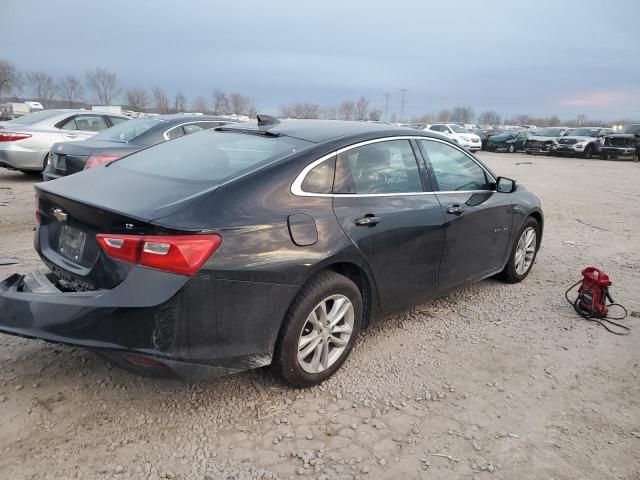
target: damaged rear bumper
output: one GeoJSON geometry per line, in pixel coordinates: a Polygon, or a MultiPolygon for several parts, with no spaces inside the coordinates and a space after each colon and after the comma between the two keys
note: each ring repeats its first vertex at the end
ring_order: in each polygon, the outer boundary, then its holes
{"type": "Polygon", "coordinates": [[[269,364],[280,324],[289,301],[295,293],[294,287],[182,276],[145,268],[134,268],[122,283],[111,289],[77,292],[64,292],[58,288],[55,275],[49,271],[39,271],[26,275],[15,274],[0,282],[0,332],[116,354],[131,355],[155,360],[181,378],[191,381],[203,380],[269,364]],[[224,299],[225,307],[221,308],[216,304],[215,298],[224,299]],[[282,302],[265,301],[281,298],[282,302]]]}

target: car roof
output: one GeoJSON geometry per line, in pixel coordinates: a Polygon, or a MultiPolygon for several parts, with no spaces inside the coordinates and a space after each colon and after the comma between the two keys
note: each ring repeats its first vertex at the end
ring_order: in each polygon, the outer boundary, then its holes
{"type": "Polygon", "coordinates": [[[320,143],[344,137],[368,134],[379,132],[386,135],[403,135],[430,136],[436,138],[443,138],[438,135],[432,135],[411,128],[387,125],[378,123],[357,121],[324,120],[306,119],[285,119],[273,124],[258,126],[257,121],[243,122],[220,127],[226,131],[268,132],[296,138],[316,143],[320,143]]]}

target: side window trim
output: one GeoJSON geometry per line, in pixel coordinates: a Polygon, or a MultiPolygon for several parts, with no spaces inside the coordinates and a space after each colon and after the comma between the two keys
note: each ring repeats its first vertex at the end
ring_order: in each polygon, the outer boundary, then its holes
{"type": "MultiPolygon", "coordinates": [[[[429,177],[434,187],[434,193],[458,193],[481,192],[491,191],[490,189],[476,190],[467,190],[441,191],[428,156],[428,154],[418,141],[419,148],[427,166],[429,173],[429,177]]],[[[484,172],[489,184],[496,184],[496,179],[486,167],[485,167],[466,151],[460,147],[451,143],[445,142],[439,139],[424,137],[419,137],[415,140],[433,141],[434,142],[443,143],[460,151],[481,168],[484,172]]]]}
{"type": "MultiPolygon", "coordinates": [[[[352,193],[336,194],[338,193],[325,194],[305,192],[301,187],[306,175],[315,167],[333,156],[338,156],[343,153],[353,149],[374,143],[397,140],[408,140],[411,146],[418,170],[422,173],[420,161],[425,160],[422,152],[418,155],[412,141],[417,141],[423,139],[431,139],[430,137],[415,135],[385,137],[364,141],[344,147],[323,156],[307,165],[298,175],[292,184],[290,189],[291,193],[297,196],[330,197],[339,197],[343,198],[356,197],[402,196],[427,195],[433,195],[436,193],[431,185],[426,184],[424,179],[421,174],[421,180],[423,187],[422,192],[376,193],[352,193]]],[[[339,166],[336,161],[336,173],[339,166]]]]}

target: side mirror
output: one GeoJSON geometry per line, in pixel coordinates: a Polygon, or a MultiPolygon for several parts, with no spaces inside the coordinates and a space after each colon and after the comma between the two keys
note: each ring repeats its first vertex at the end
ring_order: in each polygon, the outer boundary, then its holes
{"type": "Polygon", "coordinates": [[[496,183],[496,191],[500,193],[511,193],[515,191],[517,187],[517,181],[504,177],[498,177],[496,183]]]}

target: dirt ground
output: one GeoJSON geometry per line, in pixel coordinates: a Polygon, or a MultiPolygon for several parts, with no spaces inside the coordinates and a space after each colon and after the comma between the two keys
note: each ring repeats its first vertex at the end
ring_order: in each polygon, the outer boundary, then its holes
{"type": "MultiPolygon", "coordinates": [[[[546,217],[544,241],[532,273],[522,284],[508,285],[489,279],[390,319],[363,333],[342,370],[320,387],[303,390],[288,389],[264,369],[191,386],[174,380],[143,379],[119,370],[86,351],[0,335],[0,478],[5,479],[262,479],[266,478],[363,479],[640,479],[640,318],[631,317],[624,321],[634,329],[626,338],[609,334],[600,326],[578,319],[563,297],[564,290],[580,278],[580,269],[591,264],[604,268],[613,279],[613,298],[638,315],[640,303],[640,163],[480,153],[497,173],[515,178],[541,197],[546,217]]],[[[33,187],[38,178],[0,169],[0,257],[16,257],[20,264],[0,267],[0,278],[41,266],[31,242],[34,220],[33,187]]]]}

